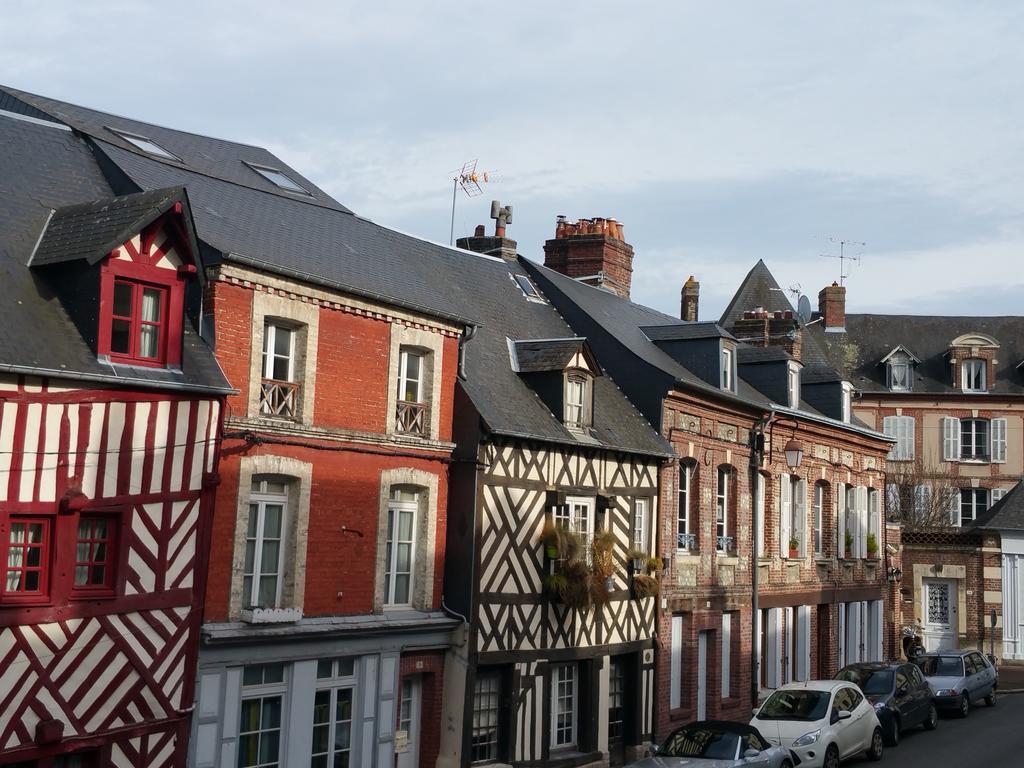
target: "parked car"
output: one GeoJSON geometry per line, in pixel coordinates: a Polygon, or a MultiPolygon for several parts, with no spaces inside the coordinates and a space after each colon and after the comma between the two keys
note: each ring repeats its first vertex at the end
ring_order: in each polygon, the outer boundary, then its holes
{"type": "Polygon", "coordinates": [[[857,687],[851,683],[833,680],[792,683],[777,688],[757,710],[751,722],[772,744],[789,748],[799,758],[801,768],[837,768],[842,760],[865,752],[874,762],[881,759],[884,745],[881,727],[873,707],[857,687]]]}
{"type": "Polygon", "coordinates": [[[989,706],[995,706],[998,683],[997,671],[988,657],[975,650],[942,650],[928,653],[915,659],[914,663],[919,667],[933,691],[936,704],[940,710],[952,710],[962,717],[967,717],[971,706],[982,700],[989,706]]]}
{"type": "Polygon", "coordinates": [[[794,759],[788,749],[770,744],[755,727],[741,723],[722,721],[696,721],[678,728],[671,733],[662,744],[652,746],[652,757],[631,764],[630,768],[674,768],[678,766],[696,766],[700,768],[730,768],[741,766],[763,768],[793,768],[798,761],[794,759]]]}
{"type": "Polygon", "coordinates": [[[846,666],[837,673],[836,679],[856,684],[874,708],[881,725],[887,746],[897,746],[902,730],[922,725],[928,730],[933,730],[937,727],[938,715],[932,690],[918,667],[910,662],[885,663],[881,662],[865,662],[846,666]]]}

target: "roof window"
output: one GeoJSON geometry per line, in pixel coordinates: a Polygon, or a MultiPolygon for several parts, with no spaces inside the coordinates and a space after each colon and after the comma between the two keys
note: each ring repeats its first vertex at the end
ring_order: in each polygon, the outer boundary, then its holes
{"type": "Polygon", "coordinates": [[[262,166],[250,163],[246,163],[250,168],[262,176],[262,177],[276,186],[286,191],[309,195],[310,192],[296,182],[281,170],[265,166],[262,166]]]}
{"type": "Polygon", "coordinates": [[[536,301],[543,301],[542,297],[534,285],[526,275],[518,274],[511,275],[519,287],[527,298],[536,301]]]}
{"type": "Polygon", "coordinates": [[[181,162],[180,158],[170,152],[154,141],[144,136],[138,135],[117,130],[110,128],[112,132],[138,149],[148,154],[165,159],[181,162]]]}

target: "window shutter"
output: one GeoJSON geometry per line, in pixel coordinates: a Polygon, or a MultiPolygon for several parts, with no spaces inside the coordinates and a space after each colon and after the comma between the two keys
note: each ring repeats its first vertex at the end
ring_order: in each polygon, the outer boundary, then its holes
{"type": "Polygon", "coordinates": [[[846,490],[845,485],[840,483],[836,487],[834,496],[836,500],[836,507],[837,557],[842,557],[846,556],[845,549],[846,496],[846,490]]]}
{"type": "Polygon", "coordinates": [[[958,489],[950,489],[949,494],[949,521],[951,525],[959,526],[961,523],[961,499],[958,489]]]}
{"type": "Polygon", "coordinates": [[[794,505],[796,524],[796,533],[799,543],[800,556],[805,556],[807,552],[807,484],[806,480],[802,479],[797,483],[797,498],[793,501],[794,505]]]}
{"type": "Polygon", "coordinates": [[[757,492],[755,501],[757,518],[756,523],[756,536],[758,551],[758,557],[764,557],[768,555],[766,551],[765,526],[765,508],[766,486],[770,481],[765,475],[758,474],[757,492]]]}
{"type": "Polygon", "coordinates": [[[876,489],[871,489],[868,496],[869,504],[868,512],[869,516],[868,527],[868,534],[874,534],[880,555],[882,545],[881,529],[880,496],[880,492],[876,489]]]}
{"type": "Polygon", "coordinates": [[[856,491],[857,509],[855,547],[857,557],[866,557],[867,514],[868,504],[868,489],[864,486],[859,486],[856,491]]]}
{"type": "Polygon", "coordinates": [[[681,700],[683,629],[683,616],[673,616],[671,623],[670,679],[670,708],[675,709],[681,707],[681,700]]]}
{"type": "Polygon", "coordinates": [[[1006,450],[1007,420],[1004,418],[991,419],[991,461],[994,463],[1006,463],[1006,450]]]}
{"type": "Polygon", "coordinates": [[[904,442],[903,447],[903,458],[907,460],[912,460],[915,455],[915,439],[916,423],[914,418],[909,416],[902,417],[903,438],[904,442]]]}
{"type": "Polygon", "coordinates": [[[791,533],[792,505],[792,495],[791,480],[789,475],[782,475],[779,482],[780,490],[779,520],[780,554],[782,558],[787,558],[789,554],[789,541],[791,533]]]}
{"type": "Polygon", "coordinates": [[[784,661],[784,674],[781,679],[781,682],[786,683],[792,682],[793,678],[793,666],[794,660],[792,657],[794,646],[793,640],[795,636],[794,611],[793,607],[785,607],[783,610],[783,625],[786,639],[785,644],[785,649],[783,653],[784,661]]]}
{"type": "Polygon", "coordinates": [[[721,694],[722,698],[729,698],[730,694],[731,656],[731,624],[732,614],[723,612],[722,617],[721,648],[721,694]]]}
{"type": "Polygon", "coordinates": [[[892,447],[888,455],[888,460],[897,460],[901,458],[899,454],[900,443],[898,437],[898,424],[897,417],[893,416],[887,416],[883,418],[883,431],[885,435],[896,438],[897,442],[892,447]]]}
{"type": "Polygon", "coordinates": [[[944,461],[958,461],[960,454],[960,419],[953,417],[943,417],[943,457],[944,461]]]}
{"type": "Polygon", "coordinates": [[[838,664],[841,668],[847,665],[846,656],[846,603],[838,603],[839,620],[838,625],[839,655],[838,664]]]}

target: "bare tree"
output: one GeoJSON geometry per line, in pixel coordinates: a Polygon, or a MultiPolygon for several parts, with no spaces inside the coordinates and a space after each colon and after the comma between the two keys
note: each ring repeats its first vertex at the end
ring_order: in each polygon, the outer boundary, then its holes
{"type": "Polygon", "coordinates": [[[951,528],[955,526],[958,518],[957,511],[960,499],[960,491],[946,474],[940,472],[936,467],[926,466],[922,457],[918,455],[914,460],[900,461],[889,461],[887,465],[886,513],[888,521],[902,523],[905,532],[920,530],[934,530],[938,528],[951,528]]]}

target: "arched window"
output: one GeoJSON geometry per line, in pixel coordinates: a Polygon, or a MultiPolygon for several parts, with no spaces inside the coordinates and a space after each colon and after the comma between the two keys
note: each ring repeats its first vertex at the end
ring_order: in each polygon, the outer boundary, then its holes
{"type": "Polygon", "coordinates": [[[699,506],[697,502],[698,491],[697,482],[697,463],[690,459],[683,459],[679,464],[678,500],[676,537],[678,551],[696,551],[698,547],[698,537],[699,527],[697,517],[697,511],[699,506]]]}
{"type": "Polygon", "coordinates": [[[733,534],[735,527],[734,515],[732,513],[733,500],[735,495],[735,473],[731,465],[720,465],[717,471],[715,513],[716,511],[715,525],[716,549],[721,552],[735,551],[735,538],[733,534]]]}
{"type": "Polygon", "coordinates": [[[388,505],[387,536],[385,551],[385,584],[384,605],[389,606],[409,605],[412,601],[414,576],[416,568],[415,561],[420,492],[418,488],[407,486],[396,486],[391,489],[388,505]]]}

